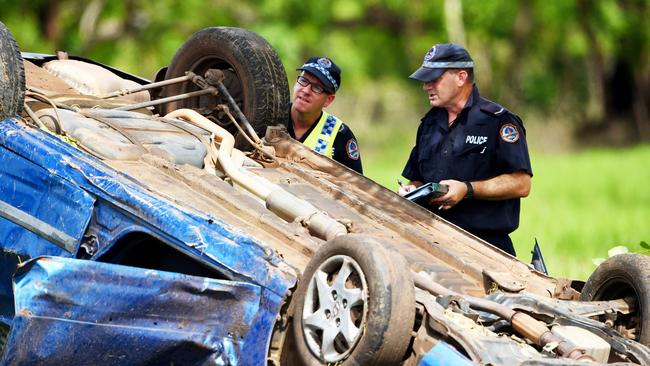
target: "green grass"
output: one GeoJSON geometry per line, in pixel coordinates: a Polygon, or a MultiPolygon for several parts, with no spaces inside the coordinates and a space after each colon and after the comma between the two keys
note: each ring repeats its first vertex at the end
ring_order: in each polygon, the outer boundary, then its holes
{"type": "MultiPolygon", "coordinates": [[[[539,242],[551,276],[586,279],[595,268],[594,259],[607,257],[607,251],[614,246],[623,245],[634,251],[640,251],[640,241],[650,242],[650,145],[624,149],[591,149],[576,153],[548,154],[532,151],[531,156],[534,174],[530,196],[522,200],[520,227],[512,235],[519,258],[530,263],[531,251],[535,237],[539,242]]],[[[416,127],[409,124],[398,130],[376,127],[370,134],[362,130],[359,136],[366,176],[393,190],[397,189],[397,182],[414,141],[416,127]]]]}
{"type": "Polygon", "coordinates": [[[633,251],[641,250],[640,241],[650,241],[650,145],[626,149],[596,149],[572,154],[548,155],[534,152],[531,156],[534,174],[531,195],[522,201],[521,227],[512,235],[520,258],[529,261],[533,238],[538,238],[551,274],[557,276],[584,279],[595,269],[593,258],[606,258],[608,249],[622,244],[633,251]]]}

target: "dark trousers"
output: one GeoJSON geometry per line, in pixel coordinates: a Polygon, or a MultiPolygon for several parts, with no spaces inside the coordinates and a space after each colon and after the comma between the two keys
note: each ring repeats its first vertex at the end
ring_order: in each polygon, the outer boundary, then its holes
{"type": "Polygon", "coordinates": [[[515,250],[511,239],[508,234],[503,233],[494,231],[484,230],[468,230],[473,234],[493,245],[498,248],[512,255],[512,256],[516,256],[515,250]]]}

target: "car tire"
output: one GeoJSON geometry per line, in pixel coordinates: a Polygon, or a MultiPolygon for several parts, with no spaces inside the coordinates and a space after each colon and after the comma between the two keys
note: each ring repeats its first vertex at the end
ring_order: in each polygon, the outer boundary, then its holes
{"type": "Polygon", "coordinates": [[[636,312],[628,315],[619,315],[613,326],[622,334],[635,339],[646,346],[650,346],[650,257],[638,254],[620,254],[610,258],[598,266],[586,282],[582,290],[580,299],[584,301],[602,301],[626,298],[632,298],[636,303],[636,312]]]}
{"type": "MultiPolygon", "coordinates": [[[[263,138],[267,126],[285,124],[289,114],[289,91],[287,77],[283,66],[277,54],[270,44],[257,34],[244,29],[227,27],[210,27],[202,30],[194,34],[177,50],[165,75],[165,80],[183,76],[189,70],[202,77],[208,69],[221,69],[225,75],[224,84],[258,135],[263,138]]],[[[238,131],[223,113],[212,108],[216,104],[228,104],[219,96],[202,96],[169,103],[163,106],[163,114],[181,108],[193,108],[210,117],[235,135],[237,142],[237,147],[241,148],[243,139],[238,135],[238,131]]],[[[171,96],[200,89],[191,82],[185,82],[164,87],[162,96],[171,96]]]]}
{"type": "Polygon", "coordinates": [[[348,235],[338,237],[327,243],[317,251],[305,270],[294,299],[291,341],[292,364],[313,365],[333,364],[342,365],[394,365],[402,361],[410,342],[415,315],[415,303],[414,286],[406,260],[399,254],[389,250],[385,245],[375,239],[359,235],[348,235]],[[341,281],[340,272],[345,269],[345,282],[341,281]]]}
{"type": "Polygon", "coordinates": [[[18,115],[22,112],[25,93],[25,79],[23,62],[20,51],[13,36],[4,24],[0,21],[0,120],[18,115]]]}

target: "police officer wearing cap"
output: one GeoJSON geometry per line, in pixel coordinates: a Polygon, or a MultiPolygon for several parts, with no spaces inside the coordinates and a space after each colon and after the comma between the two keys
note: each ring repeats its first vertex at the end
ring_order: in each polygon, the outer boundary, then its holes
{"type": "Polygon", "coordinates": [[[336,117],[324,111],[335,99],[335,94],[341,83],[341,70],[331,59],[323,57],[311,57],[297,70],[301,72],[296,81],[293,91],[293,102],[290,108],[290,116],[287,126],[289,135],[319,153],[329,157],[362,174],[362,165],[357,140],[349,127],[336,117]]]}
{"type": "Polygon", "coordinates": [[[432,47],[425,56],[421,67],[409,77],[421,82],[432,107],[422,119],[417,132],[416,141],[402,174],[411,181],[397,192],[402,195],[427,182],[439,182],[449,186],[448,192],[442,196],[429,200],[429,209],[451,222],[483,239],[510,254],[516,255],[509,234],[519,226],[520,198],[529,195],[532,173],[523,123],[519,117],[498,104],[482,97],[473,81],[473,61],[466,49],[454,44],[439,44],[432,47]]]}

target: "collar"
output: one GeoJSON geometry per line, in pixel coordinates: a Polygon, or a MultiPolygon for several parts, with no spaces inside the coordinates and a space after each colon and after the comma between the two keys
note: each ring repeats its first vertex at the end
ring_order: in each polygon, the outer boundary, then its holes
{"type": "Polygon", "coordinates": [[[470,108],[476,105],[480,100],[480,96],[479,91],[475,83],[473,86],[472,92],[468,98],[468,99],[463,110],[470,108]]]}
{"type": "MultiPolygon", "coordinates": [[[[317,118],[311,125],[309,129],[305,132],[301,138],[300,140],[296,139],[295,133],[291,116],[291,112],[289,114],[287,121],[287,133],[288,133],[290,137],[297,140],[302,143],[306,140],[306,139],[311,133],[318,123],[322,117],[323,116],[323,112],[322,110],[320,114],[317,118]]],[[[291,111],[292,104],[291,102],[288,109],[291,111]]]]}
{"type": "MultiPolygon", "coordinates": [[[[431,121],[436,124],[445,131],[449,129],[447,118],[448,115],[446,109],[439,107],[432,107],[427,113],[421,120],[423,124],[427,121],[431,121]]],[[[466,120],[465,116],[469,113],[469,110],[478,104],[480,100],[480,94],[476,84],[473,84],[472,92],[469,96],[463,108],[457,117],[459,124],[465,124],[466,120]]]]}

